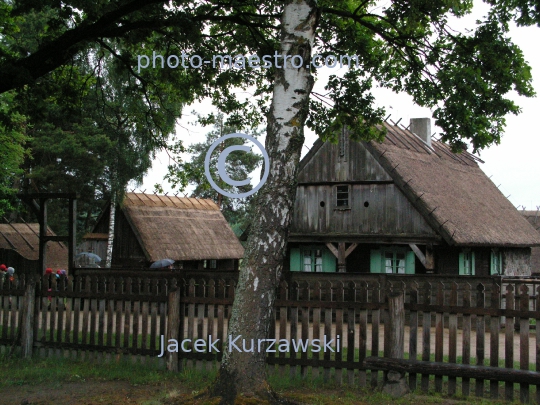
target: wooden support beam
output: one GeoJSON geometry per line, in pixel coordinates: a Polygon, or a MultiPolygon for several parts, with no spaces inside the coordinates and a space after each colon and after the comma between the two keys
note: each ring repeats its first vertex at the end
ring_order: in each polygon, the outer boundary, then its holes
{"type": "Polygon", "coordinates": [[[354,243],[346,249],[345,253],[345,257],[348,257],[354,250],[358,245],[357,243],[354,243]]]}
{"type": "Polygon", "coordinates": [[[428,270],[433,270],[434,268],[434,261],[433,250],[431,246],[427,245],[426,246],[426,254],[423,253],[417,245],[413,243],[409,243],[409,245],[424,267],[428,270]]]}
{"type": "Polygon", "coordinates": [[[420,373],[433,375],[491,380],[504,381],[517,383],[536,384],[540,381],[540,372],[487,366],[477,366],[465,364],[445,363],[404,359],[399,359],[379,357],[366,357],[365,362],[366,368],[372,370],[392,370],[411,373],[420,373]]]}
{"type": "Polygon", "coordinates": [[[346,272],[346,255],[345,242],[339,242],[338,245],[338,272],[342,273],[346,272]]]}
{"type": "Polygon", "coordinates": [[[426,262],[426,258],[422,251],[421,251],[416,244],[410,243],[409,245],[415,254],[424,266],[425,266],[426,262]]]}
{"type": "Polygon", "coordinates": [[[328,248],[337,259],[338,257],[338,251],[335,247],[331,242],[327,242],[326,245],[328,248]]]}
{"type": "Polygon", "coordinates": [[[426,260],[425,267],[427,270],[431,270],[435,269],[435,263],[434,258],[433,249],[432,245],[426,245],[426,255],[425,253],[426,260]]]}

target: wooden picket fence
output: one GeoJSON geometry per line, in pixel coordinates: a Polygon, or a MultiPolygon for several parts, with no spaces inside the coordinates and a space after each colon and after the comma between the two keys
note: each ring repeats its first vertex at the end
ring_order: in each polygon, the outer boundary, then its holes
{"type": "MultiPolygon", "coordinates": [[[[271,369],[288,375],[364,386],[381,384],[385,371],[394,369],[407,372],[410,389],[431,390],[452,395],[457,394],[512,399],[517,390],[522,403],[534,398],[540,404],[540,328],[536,328],[540,316],[539,305],[540,285],[520,283],[516,280],[507,284],[490,284],[488,292],[483,284],[446,281],[419,280],[406,283],[387,279],[383,288],[378,280],[280,282],[269,336],[286,341],[316,339],[340,341],[340,351],[317,351],[312,343],[307,351],[278,351],[268,353],[267,361],[271,369]],[[405,294],[405,359],[389,359],[389,339],[396,326],[388,315],[386,297],[395,292],[405,294]]],[[[33,302],[28,294],[30,283],[23,275],[12,282],[5,278],[0,284],[0,344],[17,350],[31,334],[33,351],[71,356],[99,353],[107,358],[130,356],[155,360],[161,352],[161,339],[191,340],[185,347],[190,352],[168,353],[159,360],[171,370],[194,366],[199,368],[215,366],[227,349],[228,323],[234,298],[235,280],[186,280],[87,275],[73,277],[43,277],[37,281],[33,302]],[[217,350],[194,351],[193,344],[197,339],[207,340],[210,335],[218,341],[217,350]],[[24,326],[29,323],[33,329],[30,335],[24,326]]]]}

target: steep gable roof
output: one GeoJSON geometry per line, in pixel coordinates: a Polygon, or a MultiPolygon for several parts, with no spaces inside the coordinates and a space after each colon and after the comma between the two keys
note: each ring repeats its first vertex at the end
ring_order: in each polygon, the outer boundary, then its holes
{"type": "Polygon", "coordinates": [[[466,246],[498,246],[519,247],[540,246],[540,235],[532,228],[518,211],[491,181],[479,167],[479,158],[465,151],[461,153],[453,153],[449,146],[441,142],[433,140],[430,147],[418,136],[405,128],[384,122],[387,134],[383,142],[362,142],[370,156],[365,158],[375,160],[370,173],[349,173],[337,164],[343,164],[328,154],[336,151],[337,147],[325,148],[325,142],[317,140],[309,152],[300,163],[299,184],[308,178],[312,181],[356,181],[360,179],[355,177],[367,175],[365,180],[382,181],[387,176],[392,180],[429,224],[449,245],[466,246]],[[343,179],[343,172],[349,177],[343,179]],[[323,159],[323,164],[315,161],[323,159]],[[381,167],[385,173],[381,175],[381,167]]]}
{"type": "Polygon", "coordinates": [[[227,223],[218,206],[212,200],[146,194],[142,193],[127,193],[121,207],[148,260],[153,261],[168,258],[175,260],[236,259],[243,257],[244,250],[237,238],[227,223]]]}
{"type": "Polygon", "coordinates": [[[367,146],[371,153],[392,177],[395,182],[409,199],[428,221],[450,245],[506,246],[521,247],[540,245],[540,236],[526,221],[518,211],[485,174],[478,165],[479,159],[465,151],[459,154],[453,153],[447,144],[433,140],[431,148],[417,136],[406,129],[384,123],[388,133],[383,143],[369,142],[367,146]]]}

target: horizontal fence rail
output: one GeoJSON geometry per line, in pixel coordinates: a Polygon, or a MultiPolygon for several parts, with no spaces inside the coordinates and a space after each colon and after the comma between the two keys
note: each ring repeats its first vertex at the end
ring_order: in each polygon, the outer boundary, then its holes
{"type": "MultiPolygon", "coordinates": [[[[377,277],[353,278],[353,280],[317,279],[284,280],[279,284],[268,339],[259,349],[267,350],[267,364],[278,372],[340,383],[377,386],[383,379],[384,371],[407,372],[409,388],[445,393],[513,399],[516,391],[523,403],[534,397],[540,403],[540,328],[536,328],[540,315],[539,307],[540,285],[535,280],[495,279],[485,283],[478,280],[428,277],[377,277]],[[392,320],[388,313],[387,296],[403,293],[405,316],[404,359],[391,359],[388,340],[392,331],[392,320]]],[[[75,276],[44,276],[34,280],[28,274],[12,279],[0,279],[0,344],[15,348],[31,335],[31,347],[40,352],[72,354],[96,352],[109,357],[131,355],[146,359],[159,357],[170,371],[185,367],[209,367],[221,360],[225,350],[250,349],[251,343],[239,340],[232,347],[228,339],[228,324],[234,299],[236,279],[184,279],[118,275],[82,274],[75,276]],[[31,324],[31,334],[25,327],[31,324]]]]}

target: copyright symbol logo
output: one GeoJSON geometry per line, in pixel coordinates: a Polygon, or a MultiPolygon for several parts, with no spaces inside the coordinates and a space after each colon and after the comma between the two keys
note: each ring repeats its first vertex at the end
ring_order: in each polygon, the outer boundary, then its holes
{"type": "MultiPolygon", "coordinates": [[[[250,196],[259,190],[265,183],[268,177],[269,171],[269,156],[262,144],[255,138],[249,135],[240,133],[233,133],[221,137],[214,142],[210,147],[205,157],[204,167],[206,176],[211,186],[222,195],[232,198],[242,198],[250,196]],[[264,159],[264,172],[261,180],[254,188],[247,192],[237,194],[224,190],[217,185],[213,179],[210,172],[210,160],[213,152],[219,144],[230,138],[241,138],[246,139],[254,143],[260,150],[264,159]]],[[[225,149],[220,153],[217,166],[220,178],[227,184],[239,187],[250,184],[250,179],[240,180],[232,180],[226,171],[226,160],[229,154],[234,151],[240,151],[249,152],[250,148],[245,145],[233,145],[225,149]]]]}

